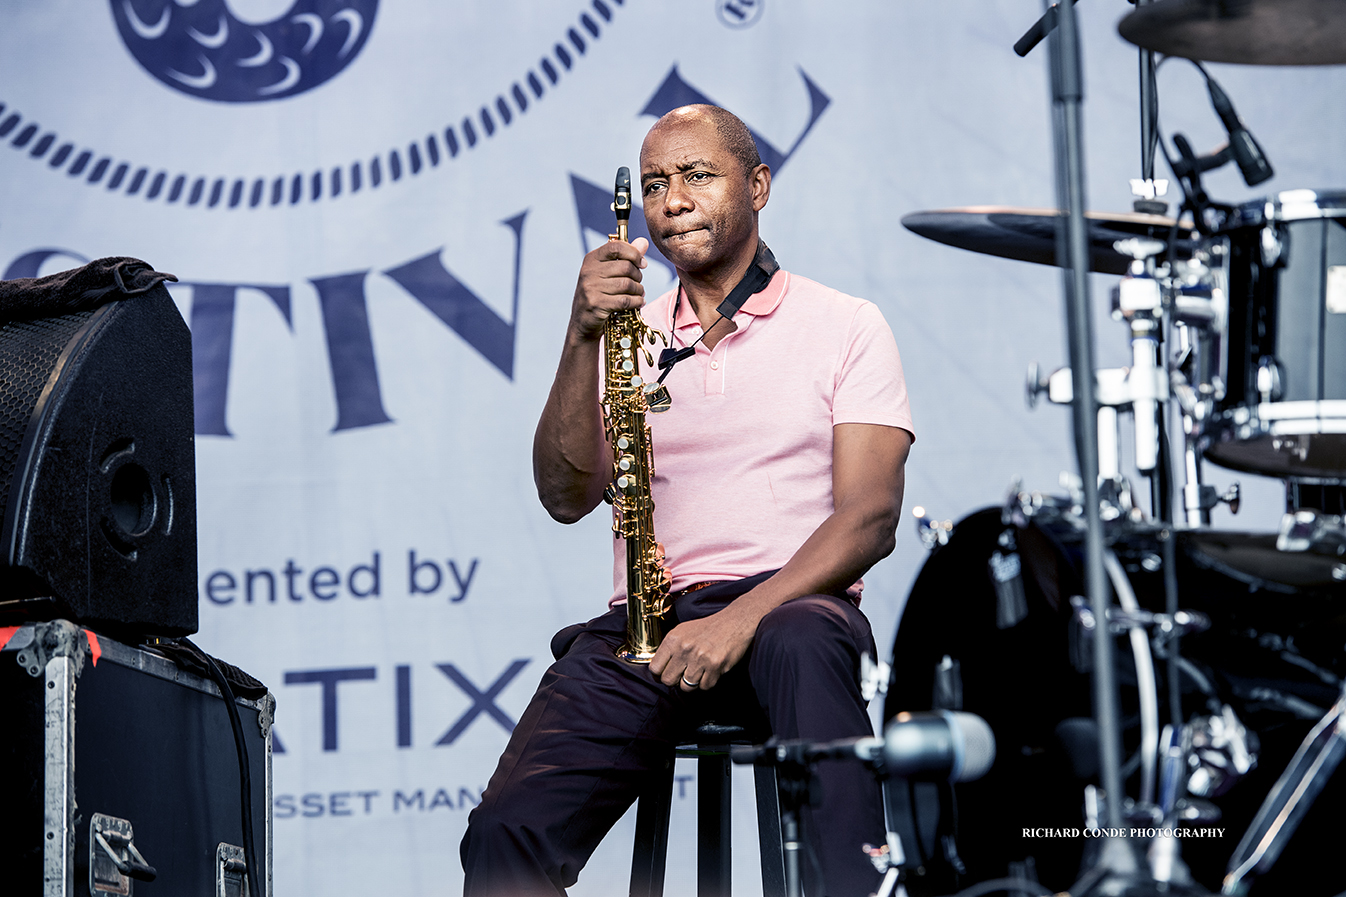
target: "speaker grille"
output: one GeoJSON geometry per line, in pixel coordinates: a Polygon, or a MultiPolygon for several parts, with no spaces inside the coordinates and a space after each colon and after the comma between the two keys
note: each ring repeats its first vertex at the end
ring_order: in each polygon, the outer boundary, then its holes
{"type": "Polygon", "coordinates": [[[7,508],[21,446],[35,407],[61,353],[76,333],[92,316],[93,310],[61,316],[27,321],[9,321],[0,327],[0,517],[7,508]]]}

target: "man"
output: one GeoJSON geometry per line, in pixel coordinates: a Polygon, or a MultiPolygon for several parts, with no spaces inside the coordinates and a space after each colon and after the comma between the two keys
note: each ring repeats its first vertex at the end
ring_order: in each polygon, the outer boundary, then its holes
{"type": "MultiPolygon", "coordinates": [[[[771,178],[744,123],[718,107],[688,105],[656,122],[643,143],[639,168],[644,211],[653,242],[676,269],[680,287],[643,308],[647,322],[696,352],[668,375],[673,407],[650,418],[655,465],[655,533],[665,545],[673,578],[674,625],[647,667],[614,657],[625,631],[625,608],[560,632],[551,645],[557,661],[545,675],[470,821],[462,846],[467,895],[557,894],[572,883],[598,843],[697,720],[765,721],[779,738],[828,739],[872,734],[858,684],[859,655],[875,649],[868,623],[858,609],[858,578],[893,548],[912,429],[896,345],[877,308],[778,269],[758,235],[758,214],[770,197],[771,178]],[[774,272],[730,320],[715,310],[755,265],[774,272]]],[[[600,407],[601,335],[612,311],[643,306],[646,240],[610,241],[587,254],[581,266],[562,357],[534,443],[535,478],[543,505],[560,522],[576,522],[597,507],[613,474],[613,455],[604,438],[600,407]]],[[[802,818],[815,859],[801,863],[810,895],[868,895],[880,880],[860,846],[883,844],[884,826],[878,786],[861,764],[833,760],[819,769],[824,801],[802,818]]],[[[616,544],[614,606],[625,599],[624,546],[616,544]]]]}

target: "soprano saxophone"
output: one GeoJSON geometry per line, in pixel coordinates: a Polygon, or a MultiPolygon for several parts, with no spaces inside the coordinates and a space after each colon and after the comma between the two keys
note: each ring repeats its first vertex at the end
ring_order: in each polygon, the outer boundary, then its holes
{"type": "MultiPolygon", "coordinates": [[[[639,309],[622,309],[609,315],[604,336],[604,395],[602,401],[605,434],[614,454],[614,479],[605,492],[605,498],[614,506],[613,538],[625,538],[628,601],[626,639],[616,656],[631,663],[649,663],[664,636],[671,575],[665,563],[664,547],[654,537],[651,479],[654,471],[652,443],[645,413],[664,411],[670,406],[667,391],[661,384],[646,385],[639,373],[638,352],[653,366],[651,348],[657,339],[667,344],[664,334],[647,326],[639,309]]],[[[627,242],[627,224],[631,210],[630,171],[624,166],[618,170],[613,205],[617,218],[617,233],[608,238],[627,242]]]]}

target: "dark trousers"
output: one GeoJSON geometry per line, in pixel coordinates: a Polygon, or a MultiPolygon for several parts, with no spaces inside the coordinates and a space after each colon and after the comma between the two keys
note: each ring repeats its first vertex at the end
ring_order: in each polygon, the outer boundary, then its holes
{"type": "MultiPolygon", "coordinates": [[[[687,693],[660,683],[645,666],[625,663],[613,655],[625,634],[625,607],[557,633],[551,647],[558,659],[546,672],[470,819],[461,847],[467,897],[528,897],[564,894],[606,833],[626,812],[655,771],[666,768],[679,741],[706,719],[768,730],[780,738],[822,740],[873,734],[858,684],[859,654],[876,652],[868,620],[847,598],[814,594],[787,602],[763,617],[748,655],[712,689],[687,693]]],[[[885,830],[880,789],[871,773],[857,761],[835,760],[817,766],[822,802],[801,814],[808,848],[800,864],[810,897],[863,897],[876,890],[881,877],[862,852],[862,844],[883,845],[885,830]]],[[[770,575],[717,584],[680,596],[673,609],[676,621],[708,617],[770,575]]]]}

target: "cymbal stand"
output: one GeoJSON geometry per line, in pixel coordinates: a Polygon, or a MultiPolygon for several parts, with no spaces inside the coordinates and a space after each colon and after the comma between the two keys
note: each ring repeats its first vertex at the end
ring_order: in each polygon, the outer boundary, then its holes
{"type": "Polygon", "coordinates": [[[1200,443],[1202,428],[1217,401],[1224,397],[1225,386],[1219,366],[1222,348],[1219,342],[1227,315],[1227,247],[1224,240],[1214,239],[1202,241],[1188,258],[1168,260],[1156,272],[1164,288],[1165,309],[1175,335],[1178,356],[1171,364],[1170,379],[1172,394],[1182,413],[1184,441],[1182,450],[1184,481],[1182,492],[1183,523],[1190,529],[1210,525],[1212,508],[1224,501],[1233,513],[1237,513],[1241,491],[1236,481],[1224,494],[1203,483],[1200,443]]]}

